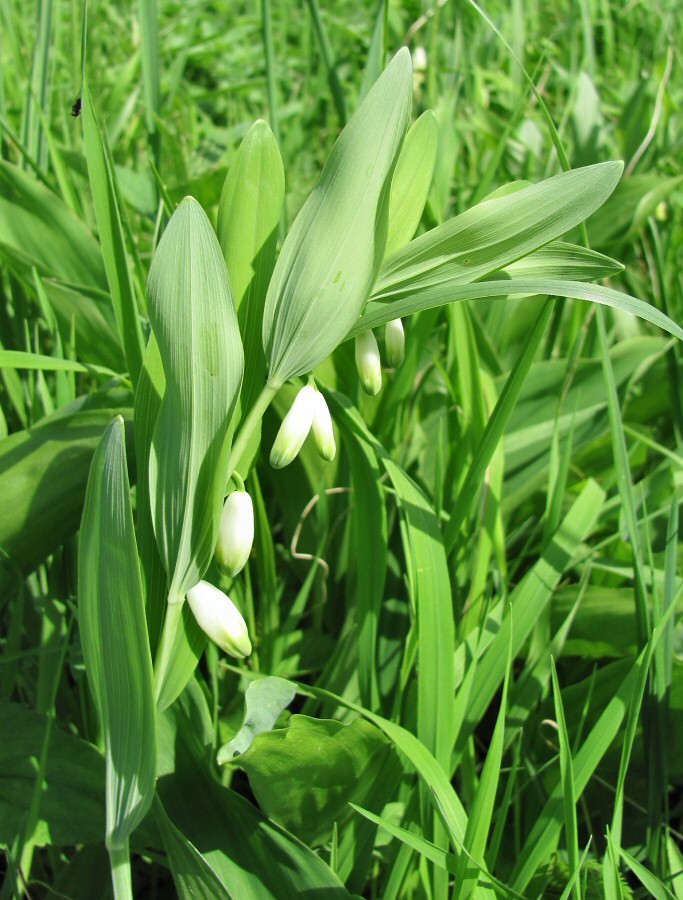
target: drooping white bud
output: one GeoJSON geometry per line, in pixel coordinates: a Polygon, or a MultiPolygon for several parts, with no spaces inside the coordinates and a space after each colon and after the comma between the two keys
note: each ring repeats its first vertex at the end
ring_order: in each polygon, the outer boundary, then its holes
{"type": "Polygon", "coordinates": [[[424,47],[419,45],[415,47],[412,56],[413,69],[415,73],[426,71],[428,63],[427,53],[424,47]]]}
{"type": "Polygon", "coordinates": [[[254,519],[253,504],[250,496],[245,490],[235,490],[229,495],[224,504],[219,523],[218,536],[215,552],[216,560],[221,570],[233,577],[237,575],[245,566],[252,548],[254,536],[254,519]]]}
{"type": "Polygon", "coordinates": [[[273,445],[270,456],[270,463],[275,468],[281,468],[291,463],[298,454],[312,426],[316,402],[315,398],[316,390],[312,385],[307,385],[299,391],[290,409],[283,420],[273,445]]]}
{"type": "Polygon", "coordinates": [[[356,336],[355,341],[355,360],[362,387],[365,392],[375,396],[380,390],[382,381],[380,356],[376,339],[372,331],[368,330],[356,336]]]}
{"type": "Polygon", "coordinates": [[[237,658],[243,658],[251,654],[252,648],[245,620],[235,605],[226,594],[208,582],[201,581],[187,592],[187,600],[200,627],[224,652],[237,658]]]}
{"type": "Polygon", "coordinates": [[[315,408],[312,426],[316,447],[320,456],[327,461],[332,461],[336,453],[336,448],[331,416],[325,400],[321,392],[316,391],[316,397],[315,408]]]}
{"type": "Polygon", "coordinates": [[[401,319],[397,318],[386,323],[385,330],[385,347],[386,351],[387,365],[392,368],[396,368],[402,364],[405,354],[405,335],[401,319]]]}

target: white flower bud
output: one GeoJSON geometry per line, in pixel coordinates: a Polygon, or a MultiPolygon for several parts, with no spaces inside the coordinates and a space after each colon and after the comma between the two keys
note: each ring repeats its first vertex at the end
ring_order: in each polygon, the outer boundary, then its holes
{"type": "Polygon", "coordinates": [[[416,46],[413,52],[412,57],[413,68],[414,72],[422,72],[426,71],[428,63],[427,52],[423,46],[416,46]]]}
{"type": "Polygon", "coordinates": [[[298,454],[312,426],[316,402],[315,398],[316,390],[312,385],[307,385],[299,391],[291,407],[281,425],[273,445],[270,456],[270,463],[275,468],[281,468],[291,463],[298,454]]]}
{"type": "Polygon", "coordinates": [[[251,551],[254,537],[254,520],[253,505],[250,495],[244,490],[235,490],[229,495],[224,504],[219,523],[218,536],[215,552],[216,560],[221,570],[233,577],[237,575],[245,566],[251,551]]]}
{"type": "Polygon", "coordinates": [[[401,365],[404,359],[405,353],[405,338],[404,331],[401,319],[397,318],[386,323],[385,330],[385,344],[387,363],[390,368],[395,368],[401,365]]]}
{"type": "Polygon", "coordinates": [[[251,654],[252,648],[245,620],[235,605],[228,596],[208,582],[201,581],[187,592],[187,600],[200,627],[224,652],[237,658],[243,658],[251,654]]]}
{"type": "Polygon", "coordinates": [[[362,387],[365,392],[375,396],[380,390],[382,381],[380,356],[378,346],[373,332],[369,330],[355,337],[355,360],[362,387]]]}
{"type": "Polygon", "coordinates": [[[316,391],[315,401],[315,408],[312,426],[316,447],[320,456],[327,461],[332,461],[336,453],[336,449],[331,416],[325,400],[321,392],[316,391]]]}

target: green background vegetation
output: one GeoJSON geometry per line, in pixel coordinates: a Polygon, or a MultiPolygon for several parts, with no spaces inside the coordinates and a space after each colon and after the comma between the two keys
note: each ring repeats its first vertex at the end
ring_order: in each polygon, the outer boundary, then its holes
{"type": "MultiPolygon", "coordinates": [[[[627,313],[577,300],[505,297],[444,305],[406,318],[407,356],[374,399],[360,393],[349,341],[316,371],[338,428],[338,460],[324,465],[309,444],[286,472],[271,470],[266,455],[296,387],[286,385],[264,417],[261,457],[246,482],[256,508],[256,545],[246,573],[230,583],[212,566],[207,577],[227,590],[247,618],[255,650],[247,663],[229,666],[210,644],[186,692],[158,719],[157,799],[131,838],[134,896],[335,897],[683,897],[683,653],[681,642],[679,517],[683,429],[680,346],[676,339],[627,313]],[[242,732],[246,704],[259,736],[242,732]]],[[[85,70],[97,120],[89,139],[71,107],[82,90],[82,4],[73,0],[2,0],[0,103],[0,605],[0,835],[6,872],[2,895],[107,897],[112,879],[104,843],[104,736],[85,675],[79,620],[78,535],[92,453],[114,415],[125,421],[130,477],[135,482],[133,403],[134,341],[123,346],[112,299],[112,267],[147,328],[146,282],[153,251],[175,205],[191,193],[215,222],[223,183],[243,137],[257,118],[268,120],[280,146],[286,178],[282,238],[313,186],[336,138],[388,57],[404,43],[427,64],[414,72],[413,120],[431,107],[440,125],[436,165],[418,235],[515,181],[537,182],[570,168],[621,158],[623,179],[604,205],[565,239],[617,260],[584,275],[645,301],[683,324],[683,89],[677,3],[554,2],[466,3],[360,3],[96,2],[89,11],[85,70]],[[117,188],[122,230],[97,228],[93,196],[104,184],[93,168],[95,145],[117,188]]],[[[149,620],[153,649],[160,622],[149,620]]]]}

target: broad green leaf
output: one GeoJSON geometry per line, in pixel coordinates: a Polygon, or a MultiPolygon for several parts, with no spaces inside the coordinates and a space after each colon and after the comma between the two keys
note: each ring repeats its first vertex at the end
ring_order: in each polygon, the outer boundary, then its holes
{"type": "Polygon", "coordinates": [[[0,519],[0,589],[17,588],[22,574],[27,575],[77,531],[81,517],[89,470],[95,448],[113,416],[122,415],[130,423],[132,416],[132,396],[127,390],[96,391],[61,409],[35,426],[12,434],[0,441],[0,496],[2,500],[2,513],[0,519]]]}
{"type": "MultiPolygon", "coordinates": [[[[92,745],[63,731],[55,723],[51,732],[44,780],[41,786],[37,828],[33,836],[34,843],[40,846],[48,844],[56,847],[102,840],[105,826],[104,793],[105,775],[103,758],[92,745]]],[[[35,763],[40,758],[42,745],[48,724],[48,719],[15,703],[0,701],[0,731],[3,736],[0,747],[0,842],[10,846],[22,830],[31,802],[37,773],[35,763]]]]}
{"type": "Polygon", "coordinates": [[[80,634],[87,674],[104,733],[106,765],[106,839],[109,850],[125,847],[131,833],[143,819],[153,799],[155,787],[155,711],[152,686],[152,667],[144,613],[144,602],[131,507],[125,453],[124,421],[118,416],[108,427],[97,448],[92,462],[81,526],[78,585],[80,634]]]}
{"type": "Polygon", "coordinates": [[[218,237],[228,270],[247,362],[240,404],[245,413],[250,409],[266,378],[266,365],[261,336],[261,331],[266,294],[274,266],[279,223],[284,200],[285,180],[281,156],[271,129],[265,121],[259,119],[250,129],[238,149],[223,186],[218,211],[218,237]]]}
{"type": "Polygon", "coordinates": [[[283,825],[308,844],[320,842],[328,837],[333,823],[343,817],[348,802],[359,797],[371,786],[383,761],[386,742],[379,729],[362,719],[357,719],[348,725],[334,720],[315,719],[296,714],[292,716],[287,727],[258,734],[247,750],[231,762],[247,771],[251,787],[261,807],[271,819],[283,825]]]}
{"type": "Polygon", "coordinates": [[[484,201],[416,239],[386,260],[373,294],[377,298],[393,296],[404,289],[419,290],[424,286],[447,281],[452,285],[472,283],[515,261],[564,234],[585,219],[607,199],[618,183],[623,167],[622,162],[607,162],[566,172],[506,196],[484,201]]]}
{"type": "Polygon", "coordinates": [[[388,230],[385,251],[385,258],[389,256],[411,240],[420,222],[429,191],[434,170],[438,142],[439,128],[436,117],[431,110],[427,110],[417,120],[407,132],[393,175],[390,194],[388,230]]]}
{"type": "Polygon", "coordinates": [[[189,196],[181,203],[169,223],[153,259],[148,286],[150,319],[163,365],[166,387],[152,440],[149,470],[151,504],[156,540],[168,575],[170,602],[182,602],[186,591],[201,579],[211,561],[227,476],[229,447],[228,430],[241,382],[244,360],[228,277],[218,241],[202,208],[189,196]]]}
{"type": "Polygon", "coordinates": [[[158,791],[168,818],[220,881],[229,896],[243,900],[276,900],[287,897],[324,897],[330,900],[343,900],[350,896],[337,877],[319,856],[266,817],[243,797],[225,787],[213,777],[206,763],[211,754],[213,726],[203,693],[196,681],[192,680],[177,702],[159,716],[159,773],[158,791]]]}
{"type": "Polygon", "coordinates": [[[7,162],[0,160],[0,246],[12,261],[16,255],[21,263],[35,264],[41,273],[77,285],[106,289],[107,285],[100,247],[91,233],[60,198],[30,175],[7,162]]]}
{"type": "Polygon", "coordinates": [[[217,762],[221,764],[233,761],[247,750],[257,735],[272,729],[281,713],[292,701],[296,693],[294,686],[284,679],[273,676],[253,682],[248,687],[245,694],[245,719],[240,729],[231,740],[221,747],[217,756],[217,762]]]}
{"type": "Polygon", "coordinates": [[[390,178],[409,119],[412,84],[410,54],[404,47],[381,75],[340,136],[317,183],[290,230],[276,264],[267,294],[263,324],[263,340],[271,384],[278,386],[291,377],[309,372],[336,348],[356,320],[374,283],[383,257],[386,235],[390,178]]]}
{"type": "Polygon", "coordinates": [[[119,333],[124,350],[129,372],[135,385],[139,377],[143,353],[143,340],[137,303],[129,270],[117,195],[116,177],[110,150],[99,126],[87,81],[84,81],[82,92],[82,111],[85,150],[95,211],[100,237],[102,254],[119,333]]]}

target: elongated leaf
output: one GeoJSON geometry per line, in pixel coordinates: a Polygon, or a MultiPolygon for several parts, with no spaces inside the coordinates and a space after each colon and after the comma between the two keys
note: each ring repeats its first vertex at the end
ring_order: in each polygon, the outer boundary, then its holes
{"type": "Polygon", "coordinates": [[[434,283],[436,279],[456,284],[471,283],[517,260],[562,235],[585,219],[607,199],[618,183],[623,167],[622,162],[607,162],[566,172],[508,195],[484,201],[451,220],[419,237],[386,261],[375,291],[377,297],[394,294],[402,287],[421,288],[424,282],[434,283]]]}
{"type": "Polygon", "coordinates": [[[655,325],[683,341],[683,329],[653,305],[616,290],[594,284],[588,285],[579,282],[550,279],[515,279],[506,280],[489,280],[471,284],[442,282],[431,287],[411,288],[408,283],[394,296],[372,299],[367,305],[358,321],[347,334],[346,340],[370,328],[375,328],[394,318],[407,316],[419,311],[463,300],[505,298],[515,296],[546,295],[586,300],[608,306],[629,313],[655,325]]]}
{"type": "Polygon", "coordinates": [[[250,408],[265,380],[266,364],[261,338],[261,330],[266,294],[274,266],[278,230],[284,197],[285,181],[281,156],[271,129],[265,121],[259,120],[252,126],[239,147],[224,183],[218,210],[218,238],[226,261],[246,357],[249,363],[246,368],[240,404],[245,411],[250,408]]]}
{"type": "Polygon", "coordinates": [[[577,281],[593,281],[608,277],[624,270],[622,265],[609,257],[583,247],[561,241],[553,241],[504,268],[505,275],[515,279],[528,278],[544,278],[577,281]]]}
{"type": "Polygon", "coordinates": [[[156,538],[170,583],[169,596],[171,602],[181,602],[187,590],[201,580],[212,556],[226,481],[229,447],[227,436],[242,377],[244,360],[228,277],[218,242],[204,211],[194,199],[187,197],[176,210],[154,256],[149,279],[150,318],[163,364],[166,387],[152,441],[149,472],[152,513],[156,538]]]}
{"type": "Polygon", "coordinates": [[[411,240],[419,224],[426,202],[434,170],[438,141],[438,123],[435,115],[430,109],[420,116],[407,133],[394,172],[391,186],[388,231],[384,256],[389,256],[411,240]]]}
{"type": "Polygon", "coordinates": [[[156,755],[155,742],[155,714],[152,686],[152,667],[144,614],[144,604],[135,538],[125,457],[125,435],[123,421],[119,416],[107,428],[93,459],[84,508],[79,549],[79,615],[81,638],[87,673],[104,732],[106,753],[106,836],[109,849],[125,846],[131,833],[144,817],[154,796],[156,755]]]}
{"type": "Polygon", "coordinates": [[[135,385],[138,379],[142,363],[143,341],[138,309],[128,266],[116,188],[116,177],[110,151],[100,129],[87,82],[83,81],[82,104],[86,156],[104,263],[120,337],[124,348],[128,369],[135,385]]]}
{"type": "Polygon", "coordinates": [[[278,386],[291,377],[308,372],[334,350],[356,320],[380,268],[386,239],[389,178],[392,172],[408,122],[411,102],[411,64],[408,49],[403,47],[376,82],[335,145],[319,181],[300,212],[285,241],[268,290],[263,323],[263,340],[271,383],[278,386]]]}

